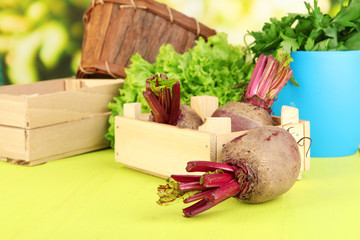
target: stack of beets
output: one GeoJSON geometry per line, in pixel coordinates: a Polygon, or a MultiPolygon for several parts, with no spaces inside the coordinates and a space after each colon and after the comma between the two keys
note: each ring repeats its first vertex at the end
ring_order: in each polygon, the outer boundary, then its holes
{"type": "MultiPolygon", "coordinates": [[[[271,107],[275,97],[290,78],[292,74],[289,64],[291,60],[290,56],[279,51],[276,57],[261,55],[258,60],[248,86],[247,91],[241,102],[230,102],[220,107],[214,112],[213,117],[231,117],[232,131],[245,131],[224,146],[218,162],[202,161],[190,161],[186,168],[187,172],[200,172],[204,174],[188,175],[173,175],[167,180],[167,184],[158,187],[159,205],[166,205],[181,199],[184,203],[197,202],[191,206],[183,209],[184,217],[191,217],[204,211],[231,197],[250,203],[259,203],[273,199],[288,191],[296,182],[300,169],[300,156],[297,143],[290,133],[285,130],[275,126],[270,115],[271,107]]],[[[157,122],[195,129],[203,123],[200,116],[188,106],[180,104],[180,82],[169,80],[164,74],[147,80],[147,88],[143,94],[152,111],[151,120],[157,122]]]]}

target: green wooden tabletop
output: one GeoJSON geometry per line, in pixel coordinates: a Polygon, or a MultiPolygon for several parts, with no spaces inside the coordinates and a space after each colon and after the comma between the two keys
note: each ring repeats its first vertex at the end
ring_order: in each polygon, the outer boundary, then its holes
{"type": "Polygon", "coordinates": [[[163,184],[165,180],[129,169],[123,165],[114,161],[114,152],[109,149],[63,159],[32,167],[21,166],[0,162],[0,223],[0,240],[59,239],[63,240],[80,239],[203,239],[328,239],[360,239],[360,154],[339,158],[311,158],[311,170],[304,173],[302,180],[298,181],[290,191],[277,199],[266,203],[253,205],[240,202],[234,199],[230,199],[208,211],[192,218],[183,218],[181,209],[186,206],[182,203],[165,207],[157,205],[156,189],[159,184],[163,184]]]}

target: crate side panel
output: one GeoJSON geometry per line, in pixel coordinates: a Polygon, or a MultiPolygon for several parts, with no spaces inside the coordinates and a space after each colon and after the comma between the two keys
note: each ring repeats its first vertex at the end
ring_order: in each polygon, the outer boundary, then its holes
{"type": "Polygon", "coordinates": [[[48,126],[29,130],[28,143],[28,147],[27,151],[29,156],[29,161],[34,161],[38,159],[48,158],[57,155],[62,156],[64,153],[76,151],[80,149],[87,149],[95,147],[93,150],[108,147],[109,143],[104,136],[107,132],[108,128],[108,118],[110,113],[104,114],[85,119],[48,126]]]}
{"type": "Polygon", "coordinates": [[[26,130],[19,128],[10,127],[4,126],[0,126],[0,158],[9,159],[14,159],[25,160],[25,148],[26,134],[26,130]]]}
{"type": "Polygon", "coordinates": [[[23,84],[13,85],[8,85],[0,87],[0,94],[7,94],[21,96],[40,95],[53,93],[57,92],[64,91],[64,79],[55,79],[53,80],[41,81],[34,83],[23,84]]]}
{"type": "Polygon", "coordinates": [[[83,118],[88,118],[99,113],[104,113],[109,111],[108,104],[112,101],[114,97],[119,95],[119,89],[122,85],[122,81],[114,81],[113,85],[108,83],[102,86],[85,87],[81,89],[67,91],[46,95],[44,95],[28,99],[28,108],[29,127],[33,128],[55,124],[70,121],[77,120],[83,118]]]}
{"type": "Polygon", "coordinates": [[[27,126],[26,119],[26,106],[24,98],[19,96],[16,96],[0,94],[0,125],[9,126],[19,127],[24,128],[27,126]]]}
{"type": "Polygon", "coordinates": [[[177,127],[145,121],[117,116],[115,122],[115,157],[116,161],[120,162],[134,169],[157,176],[168,178],[172,174],[185,174],[186,162],[193,160],[210,160],[215,159],[216,151],[213,151],[216,142],[215,135],[188,129],[181,129],[177,127]]]}

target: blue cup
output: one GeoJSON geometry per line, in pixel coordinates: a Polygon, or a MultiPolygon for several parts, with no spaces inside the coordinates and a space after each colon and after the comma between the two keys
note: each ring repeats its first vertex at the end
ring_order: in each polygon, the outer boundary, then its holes
{"type": "Polygon", "coordinates": [[[299,83],[300,87],[296,87],[290,82],[283,88],[273,106],[274,115],[280,115],[282,106],[285,105],[295,107],[299,109],[299,118],[305,120],[310,120],[310,132],[312,140],[311,153],[311,157],[340,157],[354,154],[358,151],[360,143],[360,50],[353,51],[299,51],[291,53],[294,60],[291,64],[291,68],[296,81],[299,83]]]}

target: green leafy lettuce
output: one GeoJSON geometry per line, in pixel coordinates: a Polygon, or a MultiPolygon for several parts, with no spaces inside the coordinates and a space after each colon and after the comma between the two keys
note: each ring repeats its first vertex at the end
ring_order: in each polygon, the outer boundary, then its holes
{"type": "Polygon", "coordinates": [[[300,50],[305,51],[328,51],[351,50],[360,50],[360,0],[350,0],[347,6],[343,6],[334,18],[327,14],[322,13],[315,0],[313,6],[306,2],[305,3],[308,13],[306,14],[289,14],[279,20],[275,18],[271,18],[269,23],[265,23],[261,31],[248,32],[255,40],[250,47],[254,54],[258,56],[263,53],[266,54],[282,47],[287,52],[300,50]]]}
{"type": "Polygon", "coordinates": [[[161,47],[154,63],[150,63],[145,60],[138,54],[132,55],[130,67],[125,70],[127,75],[123,89],[120,89],[120,96],[115,98],[113,102],[109,104],[112,114],[109,119],[110,127],[105,137],[114,145],[114,116],[123,114],[123,103],[140,102],[142,105],[142,112],[150,112],[142,93],[145,89],[145,80],[157,74],[165,74],[169,79],[173,79],[180,82],[181,86],[181,102],[189,105],[191,96],[207,95],[212,96],[218,96],[220,106],[227,102],[240,100],[245,91],[254,67],[254,61],[252,55],[244,47],[236,45],[229,44],[225,33],[220,33],[210,37],[206,41],[202,38],[196,41],[196,45],[185,53],[181,54],[177,53],[171,45],[164,45],[161,47]]]}

